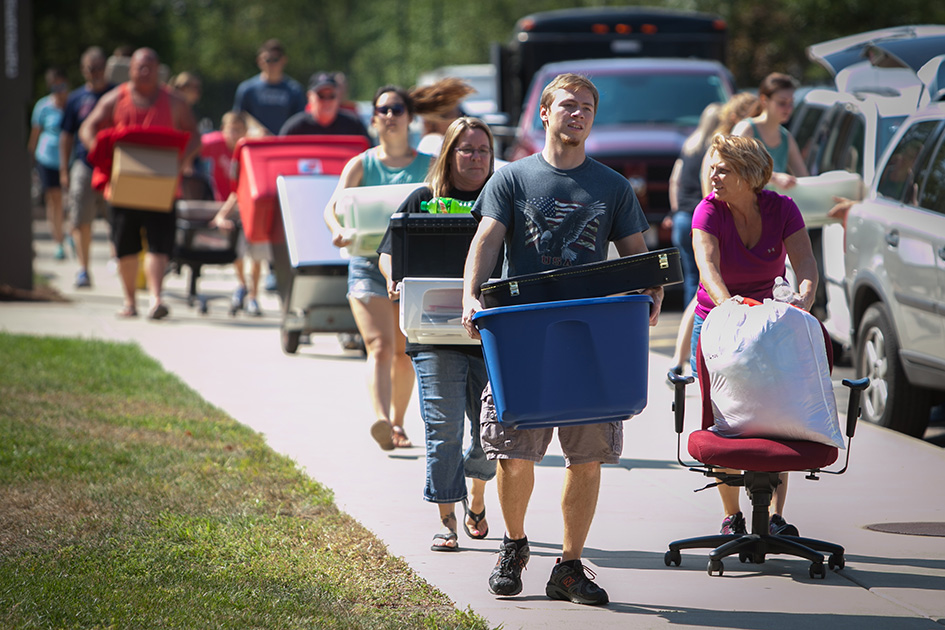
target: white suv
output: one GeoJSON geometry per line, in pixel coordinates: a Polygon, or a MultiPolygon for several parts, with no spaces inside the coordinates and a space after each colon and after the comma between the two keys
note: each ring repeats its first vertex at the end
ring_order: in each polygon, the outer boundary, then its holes
{"type": "Polygon", "coordinates": [[[925,108],[904,121],[880,160],[875,178],[865,199],[851,207],[846,221],[845,280],[851,319],[857,376],[869,376],[872,383],[864,398],[863,416],[868,420],[914,436],[922,436],[929,421],[931,406],[945,399],[945,103],[938,102],[925,108]]]}

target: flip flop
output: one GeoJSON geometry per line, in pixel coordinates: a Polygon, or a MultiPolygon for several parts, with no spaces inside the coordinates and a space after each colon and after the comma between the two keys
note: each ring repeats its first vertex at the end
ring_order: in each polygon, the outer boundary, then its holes
{"type": "Polygon", "coordinates": [[[153,320],[159,320],[164,318],[169,315],[169,310],[167,306],[163,303],[157,303],[151,310],[148,315],[149,318],[153,320]]]}
{"type": "Polygon", "coordinates": [[[454,552],[459,551],[458,541],[458,537],[455,531],[448,530],[448,533],[441,532],[434,535],[433,539],[434,541],[441,540],[446,541],[446,543],[453,542],[453,546],[443,545],[437,545],[435,544],[431,545],[431,551],[440,552],[454,552]]]}
{"type": "Polygon", "coordinates": [[[393,437],[393,433],[390,422],[385,420],[377,420],[371,427],[370,432],[372,437],[379,445],[382,450],[389,451],[394,449],[393,437]]]}
{"type": "Polygon", "coordinates": [[[393,445],[397,448],[411,448],[413,445],[407,436],[402,426],[392,426],[391,430],[392,434],[393,445]]]}
{"type": "Polygon", "coordinates": [[[125,306],[115,314],[119,318],[125,319],[134,318],[138,316],[136,309],[132,306],[125,306]]]}
{"type": "Polygon", "coordinates": [[[468,503],[468,498],[464,498],[462,502],[465,516],[473,520],[475,529],[481,533],[477,536],[472,534],[471,531],[466,522],[466,517],[463,521],[463,526],[466,533],[470,538],[480,540],[486,538],[489,530],[487,524],[485,531],[480,530],[478,526],[485,519],[486,511],[485,509],[478,513],[473,513],[470,509],[468,503]]]}

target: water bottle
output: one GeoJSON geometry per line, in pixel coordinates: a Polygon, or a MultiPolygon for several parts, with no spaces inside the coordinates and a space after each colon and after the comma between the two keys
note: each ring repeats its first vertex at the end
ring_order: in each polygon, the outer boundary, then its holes
{"type": "Polygon", "coordinates": [[[779,276],[775,280],[773,288],[773,299],[780,302],[791,303],[794,296],[794,292],[790,286],[784,278],[779,276]]]}

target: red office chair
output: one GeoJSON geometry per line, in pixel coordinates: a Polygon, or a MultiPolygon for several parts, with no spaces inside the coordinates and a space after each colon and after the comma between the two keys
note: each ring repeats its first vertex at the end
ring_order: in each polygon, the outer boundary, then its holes
{"type": "MultiPolygon", "coordinates": [[[[685,408],[685,387],[693,382],[693,377],[683,377],[670,372],[669,377],[675,388],[675,429],[677,433],[677,459],[681,465],[718,480],[701,490],[722,484],[745,487],[752,503],[751,529],[748,534],[722,534],[679,540],[671,543],[664,557],[665,566],[681,564],[680,549],[711,548],[707,569],[710,575],[724,573],[722,558],[737,554],[741,562],[763,563],[767,554],[788,554],[805,558],[811,562],[809,573],[812,578],[825,578],[824,553],[829,553],[828,567],[832,569],[844,568],[844,548],[838,544],[802,537],[769,534],[769,507],[781,472],[806,471],[806,479],[817,480],[819,473],[840,474],[845,472],[849,463],[850,447],[860,409],[861,392],[870,384],[867,378],[854,381],[844,379],[843,384],[850,389],[846,428],[848,440],[846,463],[841,471],[821,470],[837,461],[838,448],[816,442],[778,439],[725,437],[708,429],[714,424],[709,378],[699,343],[698,348],[698,371],[702,402],[702,428],[689,435],[688,451],[699,463],[687,464],[682,461],[680,454],[685,408]],[[723,468],[745,471],[738,474],[723,472],[723,468]]],[[[827,332],[823,330],[829,365],[833,366],[832,348],[827,332]]]]}

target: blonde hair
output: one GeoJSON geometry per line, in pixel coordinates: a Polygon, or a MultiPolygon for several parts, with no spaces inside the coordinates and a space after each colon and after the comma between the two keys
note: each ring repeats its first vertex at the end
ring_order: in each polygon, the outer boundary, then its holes
{"type": "MultiPolygon", "coordinates": [[[[452,174],[453,154],[463,134],[469,130],[482,130],[488,138],[490,148],[494,146],[494,137],[488,125],[478,118],[464,116],[453,121],[445,132],[442,147],[439,155],[431,165],[427,178],[434,197],[441,197],[448,196],[452,185],[452,174]]],[[[488,174],[490,178],[494,170],[494,150],[490,157],[490,163],[488,174]]]]}
{"type": "Polygon", "coordinates": [[[731,97],[722,107],[719,113],[719,121],[714,133],[717,134],[729,135],[737,123],[744,119],[759,115],[761,111],[761,106],[759,97],[754,94],[746,92],[739,92],[731,97]]]}
{"type": "Polygon", "coordinates": [[[681,150],[682,154],[688,156],[698,155],[701,157],[705,152],[706,148],[710,141],[712,130],[717,127],[719,119],[719,113],[722,107],[721,103],[711,103],[704,108],[700,118],[698,125],[691,135],[687,137],[681,150]]]}
{"type": "MultiPolygon", "coordinates": [[[[557,76],[543,89],[540,100],[540,107],[549,108],[554,98],[554,92],[560,89],[575,91],[582,89],[587,89],[591,94],[593,99],[595,114],[599,104],[599,93],[596,87],[587,76],[571,73],[565,73],[557,76]]],[[[543,128],[548,126],[543,120],[543,128]]]]}
{"type": "Polygon", "coordinates": [[[760,192],[769,181],[773,171],[773,160],[765,147],[759,140],[749,137],[736,136],[717,134],[712,141],[711,150],[722,159],[735,175],[745,180],[755,193],[760,192]]]}

